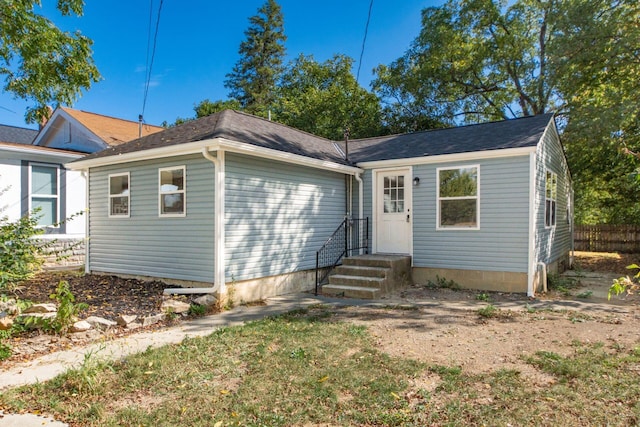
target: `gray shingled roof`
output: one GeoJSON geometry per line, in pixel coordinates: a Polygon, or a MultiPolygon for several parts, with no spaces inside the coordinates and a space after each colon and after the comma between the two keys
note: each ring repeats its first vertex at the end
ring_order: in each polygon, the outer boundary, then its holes
{"type": "Polygon", "coordinates": [[[6,125],[0,125],[0,142],[9,142],[23,144],[31,144],[35,138],[39,131],[36,130],[6,125]]]}
{"type": "MultiPolygon", "coordinates": [[[[83,161],[192,142],[201,141],[218,137],[293,154],[345,164],[344,155],[337,150],[336,145],[341,144],[275,122],[233,110],[225,110],[215,114],[195,120],[83,157],[83,161]]],[[[542,115],[504,121],[380,137],[349,141],[349,159],[352,163],[428,156],[536,146],[553,114],[542,115]]]]}
{"type": "Polygon", "coordinates": [[[218,137],[312,158],[346,164],[339,152],[332,141],[305,132],[255,116],[232,110],[226,110],[170,128],[164,131],[143,137],[115,147],[111,147],[83,158],[83,161],[98,158],[175,145],[183,143],[199,141],[218,137]]]}
{"type": "Polygon", "coordinates": [[[482,151],[535,146],[539,141],[543,133],[553,116],[552,114],[540,115],[502,121],[410,133],[349,141],[349,156],[351,161],[356,163],[360,162],[408,158],[482,151]]]}

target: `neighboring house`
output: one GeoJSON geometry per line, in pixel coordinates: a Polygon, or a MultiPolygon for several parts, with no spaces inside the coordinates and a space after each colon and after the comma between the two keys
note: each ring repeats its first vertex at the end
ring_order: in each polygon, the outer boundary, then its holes
{"type": "MultiPolygon", "coordinates": [[[[53,239],[57,240],[56,249],[73,248],[71,256],[61,261],[63,265],[81,265],[84,261],[84,241],[86,234],[86,222],[84,212],[86,205],[86,181],[84,173],[65,169],[64,164],[93,152],[137,138],[140,130],[138,123],[60,107],[54,111],[50,118],[40,131],[0,125],[0,189],[4,190],[0,197],[0,207],[2,215],[13,221],[39,208],[38,224],[46,230],[43,239],[53,239]]],[[[141,127],[144,136],[164,129],[146,125],[141,127]]]]}
{"type": "Polygon", "coordinates": [[[250,300],[314,287],[316,252],[346,216],[370,217],[372,252],[411,255],[414,281],[421,282],[440,276],[470,288],[535,293],[542,270],[566,267],[571,243],[571,179],[552,115],[547,115],[441,130],[349,141],[349,160],[345,160],[343,143],[334,142],[276,123],[229,109],[170,129],[95,153],[67,165],[70,169],[89,171],[89,248],[85,271],[159,278],[171,283],[201,287],[203,292],[223,292],[231,285],[238,300],[250,300]]]}

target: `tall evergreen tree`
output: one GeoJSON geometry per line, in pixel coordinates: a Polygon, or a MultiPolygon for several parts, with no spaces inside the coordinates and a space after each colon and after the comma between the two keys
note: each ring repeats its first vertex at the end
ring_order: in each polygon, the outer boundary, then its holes
{"type": "Polygon", "coordinates": [[[265,4],[258,10],[258,14],[249,18],[250,26],[245,32],[246,40],[241,43],[239,50],[240,58],[234,67],[232,72],[228,74],[224,86],[230,90],[229,97],[238,100],[245,111],[257,115],[266,116],[269,109],[273,104],[276,94],[276,84],[283,70],[283,60],[285,53],[285,47],[284,20],[280,5],[274,0],[267,0],[265,4]]]}

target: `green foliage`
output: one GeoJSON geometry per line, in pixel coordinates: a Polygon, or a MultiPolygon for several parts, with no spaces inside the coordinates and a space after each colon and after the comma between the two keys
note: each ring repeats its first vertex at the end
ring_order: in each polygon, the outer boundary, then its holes
{"type": "Polygon", "coordinates": [[[484,292],[477,294],[475,298],[477,299],[475,300],[489,302],[491,299],[490,295],[484,292]]]}
{"type": "Polygon", "coordinates": [[[38,219],[37,215],[25,216],[11,223],[6,216],[0,218],[0,290],[14,291],[19,283],[32,277],[42,265],[43,261],[42,256],[47,250],[46,246],[38,242],[34,237],[42,234],[45,231],[37,226],[38,219]]]}
{"type": "Polygon", "coordinates": [[[245,32],[246,39],[240,45],[239,52],[240,58],[233,68],[232,72],[226,75],[225,87],[230,89],[230,98],[238,100],[244,110],[255,115],[266,117],[275,100],[276,84],[282,72],[286,37],[284,33],[284,20],[280,5],[274,0],[267,0],[258,10],[258,14],[249,18],[250,26],[245,32]]]}
{"type": "Polygon", "coordinates": [[[382,119],[379,101],[375,95],[360,86],[352,73],[353,59],[344,55],[336,55],[322,63],[316,62],[312,56],[301,55],[289,63],[280,80],[274,110],[277,121],[313,134],[334,140],[343,140],[344,130],[348,126],[350,138],[361,138],[379,135],[383,132],[381,126],[382,119]]]}
{"type": "Polygon", "coordinates": [[[198,304],[194,304],[192,303],[189,308],[188,312],[189,316],[200,317],[204,316],[207,312],[207,307],[203,305],[198,304]]]}
{"type": "Polygon", "coordinates": [[[632,277],[628,276],[621,277],[617,279],[614,279],[613,283],[608,292],[608,299],[610,299],[612,295],[619,295],[623,293],[631,294],[635,291],[640,288],[640,266],[637,264],[633,264],[628,266],[627,265],[627,269],[634,270],[638,270],[636,274],[632,277]]]}
{"type": "Polygon", "coordinates": [[[571,290],[576,289],[580,285],[580,281],[574,277],[570,277],[564,276],[560,274],[554,273],[550,273],[547,278],[547,284],[549,290],[558,292],[564,296],[571,296],[571,290]]]}
{"type": "Polygon", "coordinates": [[[481,317],[488,318],[493,318],[498,316],[499,311],[494,305],[490,304],[489,304],[484,307],[477,310],[477,312],[481,317]]]}
{"type": "MultiPolygon", "coordinates": [[[[99,81],[100,75],[93,61],[91,47],[93,42],[78,31],[72,34],[59,29],[48,19],[36,13],[35,8],[40,6],[41,1],[25,1],[10,0],[0,2],[0,73],[4,78],[3,90],[23,99],[34,101],[34,106],[27,109],[26,118],[27,123],[33,123],[50,114],[47,105],[54,104],[72,104],[84,90],[89,89],[92,83],[99,81]]],[[[82,15],[84,2],[80,0],[59,0],[57,8],[63,16],[82,15]]]]}
{"type": "Polygon", "coordinates": [[[436,281],[428,280],[427,287],[434,288],[441,288],[456,289],[460,289],[460,285],[452,279],[448,281],[445,277],[441,277],[438,275],[436,275],[436,281]]]}
{"type": "Polygon", "coordinates": [[[67,281],[60,281],[56,289],[55,293],[50,295],[50,298],[56,301],[58,305],[56,316],[51,323],[53,330],[59,334],[66,334],[69,328],[76,320],[79,313],[88,308],[88,304],[84,303],[75,303],[75,297],[71,291],[67,281]]]}
{"type": "Polygon", "coordinates": [[[640,152],[640,104],[636,101],[640,86],[640,63],[637,52],[640,35],[640,3],[635,0],[578,0],[556,1],[449,0],[444,5],[423,9],[421,31],[405,54],[389,65],[379,65],[373,87],[385,104],[385,121],[401,131],[410,131],[464,122],[470,123],[553,112],[558,113],[558,122],[572,175],[575,194],[575,222],[584,224],[607,223],[640,223],[640,204],[628,202],[636,199],[640,189],[640,159],[625,155],[626,150],[640,152]]]}

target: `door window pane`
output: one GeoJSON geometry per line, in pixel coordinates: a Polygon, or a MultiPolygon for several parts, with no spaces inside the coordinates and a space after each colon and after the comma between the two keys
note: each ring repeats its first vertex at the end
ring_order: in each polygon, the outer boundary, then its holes
{"type": "Polygon", "coordinates": [[[384,213],[393,213],[404,212],[404,176],[400,175],[398,176],[392,176],[384,177],[383,182],[383,193],[384,197],[383,204],[384,213]]]}

